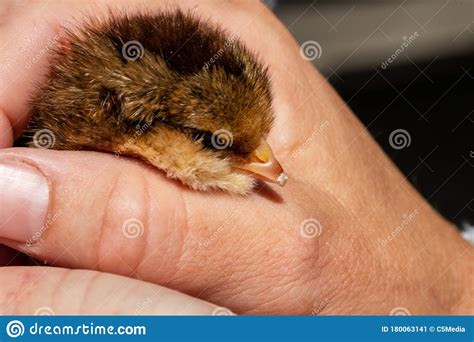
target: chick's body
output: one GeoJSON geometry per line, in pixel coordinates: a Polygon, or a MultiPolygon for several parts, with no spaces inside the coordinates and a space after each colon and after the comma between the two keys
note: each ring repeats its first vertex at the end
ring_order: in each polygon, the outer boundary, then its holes
{"type": "Polygon", "coordinates": [[[192,16],[178,11],[155,15],[139,14],[131,16],[113,15],[105,21],[91,20],[82,28],[68,31],[51,57],[51,70],[48,82],[40,88],[32,101],[32,119],[21,141],[30,146],[38,145],[38,132],[48,129],[54,137],[53,149],[79,149],[104,151],[137,156],[165,171],[169,177],[178,179],[195,189],[204,190],[217,188],[236,193],[246,193],[251,189],[254,177],[235,166],[252,163],[253,157],[270,129],[272,118],[269,82],[265,70],[238,40],[227,37],[223,31],[192,16]]]}

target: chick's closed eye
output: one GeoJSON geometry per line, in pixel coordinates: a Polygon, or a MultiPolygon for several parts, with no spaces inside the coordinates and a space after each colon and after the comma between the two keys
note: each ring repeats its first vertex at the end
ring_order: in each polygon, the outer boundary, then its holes
{"type": "Polygon", "coordinates": [[[136,156],[164,171],[167,175],[197,190],[221,189],[233,193],[248,193],[252,188],[255,177],[284,185],[286,177],[265,140],[273,121],[270,86],[266,70],[236,38],[188,13],[177,11],[160,14],[112,15],[106,20],[90,20],[76,29],[65,30],[62,38],[52,54],[49,81],[39,88],[32,101],[31,119],[28,129],[18,142],[27,146],[60,149],[95,150],[136,156]],[[45,147],[42,135],[46,133],[53,137],[45,147]]]}

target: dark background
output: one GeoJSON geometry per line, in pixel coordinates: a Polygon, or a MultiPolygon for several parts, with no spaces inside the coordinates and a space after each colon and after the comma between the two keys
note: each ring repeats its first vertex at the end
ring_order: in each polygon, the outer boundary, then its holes
{"type": "Polygon", "coordinates": [[[418,1],[374,0],[344,1],[340,0],[294,1],[265,1],[301,44],[309,40],[317,41],[321,47],[321,55],[312,61],[344,99],[386,152],[423,196],[445,217],[464,230],[474,225],[474,90],[473,85],[474,71],[472,67],[474,59],[474,0],[434,0],[418,1]],[[402,149],[393,149],[389,143],[390,133],[396,129],[405,129],[410,135],[410,145],[402,149]],[[418,35],[386,69],[381,65],[416,31],[418,35]]]}

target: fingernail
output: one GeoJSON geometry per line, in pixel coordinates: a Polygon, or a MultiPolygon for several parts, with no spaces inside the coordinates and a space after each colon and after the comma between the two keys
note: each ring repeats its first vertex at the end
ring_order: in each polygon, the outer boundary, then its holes
{"type": "Polygon", "coordinates": [[[4,160],[0,162],[0,237],[22,242],[26,242],[38,233],[41,229],[46,219],[49,201],[49,188],[46,178],[34,167],[18,161],[4,160]]]}

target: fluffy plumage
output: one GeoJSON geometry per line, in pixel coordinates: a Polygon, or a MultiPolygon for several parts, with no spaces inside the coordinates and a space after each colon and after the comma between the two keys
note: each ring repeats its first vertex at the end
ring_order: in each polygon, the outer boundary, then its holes
{"type": "Polygon", "coordinates": [[[188,13],[177,11],[160,14],[112,15],[107,20],[91,20],[79,28],[67,31],[52,55],[49,81],[40,87],[32,102],[31,120],[28,129],[20,140],[22,144],[38,147],[38,133],[47,128],[54,136],[54,149],[95,150],[137,156],[166,172],[168,177],[177,179],[197,190],[218,188],[235,193],[247,193],[252,187],[254,178],[248,173],[240,171],[234,166],[251,162],[253,153],[268,133],[272,124],[271,95],[266,70],[236,38],[188,13]]]}

